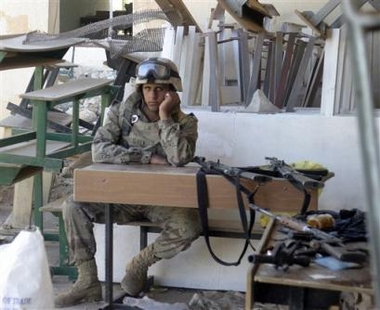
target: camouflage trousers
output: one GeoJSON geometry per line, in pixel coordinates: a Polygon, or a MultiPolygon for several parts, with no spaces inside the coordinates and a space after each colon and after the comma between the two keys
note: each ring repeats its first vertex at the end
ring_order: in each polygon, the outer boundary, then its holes
{"type": "MultiPolygon", "coordinates": [[[[163,230],[153,243],[154,253],[157,258],[168,259],[173,257],[180,252],[189,248],[192,242],[199,237],[201,230],[201,225],[197,209],[153,206],[112,204],[114,222],[121,225],[133,221],[148,220],[159,225],[163,230]]],[[[105,204],[101,203],[90,203],[74,202],[72,195],[64,201],[63,210],[63,216],[69,247],[70,261],[79,264],[94,258],[96,250],[96,244],[93,231],[94,223],[105,223],[105,204]]],[[[126,235],[126,242],[128,245],[128,240],[126,235]]]]}

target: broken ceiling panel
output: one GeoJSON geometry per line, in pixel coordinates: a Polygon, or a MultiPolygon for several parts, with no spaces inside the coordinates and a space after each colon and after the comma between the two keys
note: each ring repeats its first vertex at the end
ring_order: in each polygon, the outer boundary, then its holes
{"type": "Polygon", "coordinates": [[[256,0],[218,0],[218,3],[246,30],[254,32],[267,32],[263,27],[264,17],[272,18],[267,9],[256,0]]]}
{"type": "Polygon", "coordinates": [[[202,32],[200,27],[198,25],[193,17],[185,5],[182,1],[183,0],[156,0],[156,2],[164,12],[173,26],[196,26],[196,32],[202,32]],[[173,14],[173,11],[180,14],[181,18],[181,22],[182,23],[178,24],[178,20],[176,16],[173,14]]]}

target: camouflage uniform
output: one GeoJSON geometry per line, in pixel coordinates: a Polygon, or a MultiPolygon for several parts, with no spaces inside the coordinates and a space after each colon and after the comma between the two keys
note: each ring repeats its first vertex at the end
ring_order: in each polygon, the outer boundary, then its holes
{"type": "MultiPolygon", "coordinates": [[[[97,162],[118,164],[138,162],[147,163],[153,153],[164,156],[171,165],[180,166],[187,164],[194,156],[197,137],[197,118],[191,114],[187,115],[179,109],[172,113],[172,119],[163,121],[151,122],[147,119],[142,110],[143,103],[139,92],[135,92],[129,96],[126,101],[112,105],[108,113],[104,126],[98,129],[93,141],[92,150],[93,161],[97,162]]],[[[131,221],[146,219],[158,224],[164,229],[153,243],[154,255],[159,258],[169,259],[190,246],[192,241],[199,237],[201,227],[197,209],[193,209],[152,206],[113,204],[114,223],[125,224],[131,221]]],[[[93,233],[93,222],[104,223],[104,204],[98,203],[86,203],[76,202],[70,197],[65,201],[63,212],[71,259],[78,264],[93,259],[96,249],[96,245],[93,233]]]]}

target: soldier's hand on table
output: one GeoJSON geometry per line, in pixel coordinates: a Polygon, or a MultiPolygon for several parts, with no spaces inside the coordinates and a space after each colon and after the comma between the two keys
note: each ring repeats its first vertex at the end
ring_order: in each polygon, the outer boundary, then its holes
{"type": "Polygon", "coordinates": [[[159,155],[155,154],[154,153],[151,157],[150,163],[152,164],[163,165],[168,165],[168,163],[166,159],[166,158],[163,157],[159,155]]]}

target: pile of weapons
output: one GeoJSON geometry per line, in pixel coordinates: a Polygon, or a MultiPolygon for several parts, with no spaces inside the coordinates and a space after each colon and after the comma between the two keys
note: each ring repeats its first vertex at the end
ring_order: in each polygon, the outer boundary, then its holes
{"type": "MultiPolygon", "coordinates": [[[[248,256],[249,261],[256,264],[263,263],[272,264],[277,268],[281,268],[285,270],[290,266],[295,264],[303,266],[309,266],[312,261],[318,258],[329,256],[342,262],[354,263],[359,266],[368,260],[368,253],[363,249],[355,249],[342,242],[342,240],[329,233],[311,226],[306,222],[291,217],[275,215],[267,210],[259,207],[250,200],[249,205],[251,210],[257,211],[281,223],[283,228],[281,232],[285,232],[284,239],[275,243],[275,245],[268,249],[263,253],[248,256]]],[[[272,179],[272,177],[281,177],[286,179],[299,190],[306,192],[310,190],[322,188],[325,184],[321,180],[321,176],[313,175],[298,171],[283,161],[273,157],[265,158],[270,161],[269,169],[263,170],[256,167],[242,168],[230,167],[219,162],[207,161],[203,158],[198,157],[194,159],[207,172],[217,172],[231,178],[235,177],[248,179],[256,181],[262,184],[272,179]]],[[[307,209],[302,209],[303,214],[307,209]]]]}
{"type": "Polygon", "coordinates": [[[324,257],[331,257],[341,262],[350,263],[354,263],[354,267],[358,267],[367,261],[368,253],[363,248],[354,248],[342,242],[341,239],[334,237],[320,230],[314,229],[309,227],[305,224],[292,219],[291,221],[304,228],[301,230],[297,230],[286,228],[282,231],[287,233],[287,238],[281,241],[277,241],[274,245],[266,250],[266,254],[256,254],[248,256],[249,261],[256,264],[263,263],[273,264],[277,268],[281,268],[285,271],[290,266],[297,264],[305,267],[309,266],[312,261],[324,257]],[[327,235],[322,237],[325,233],[327,235]]]}

